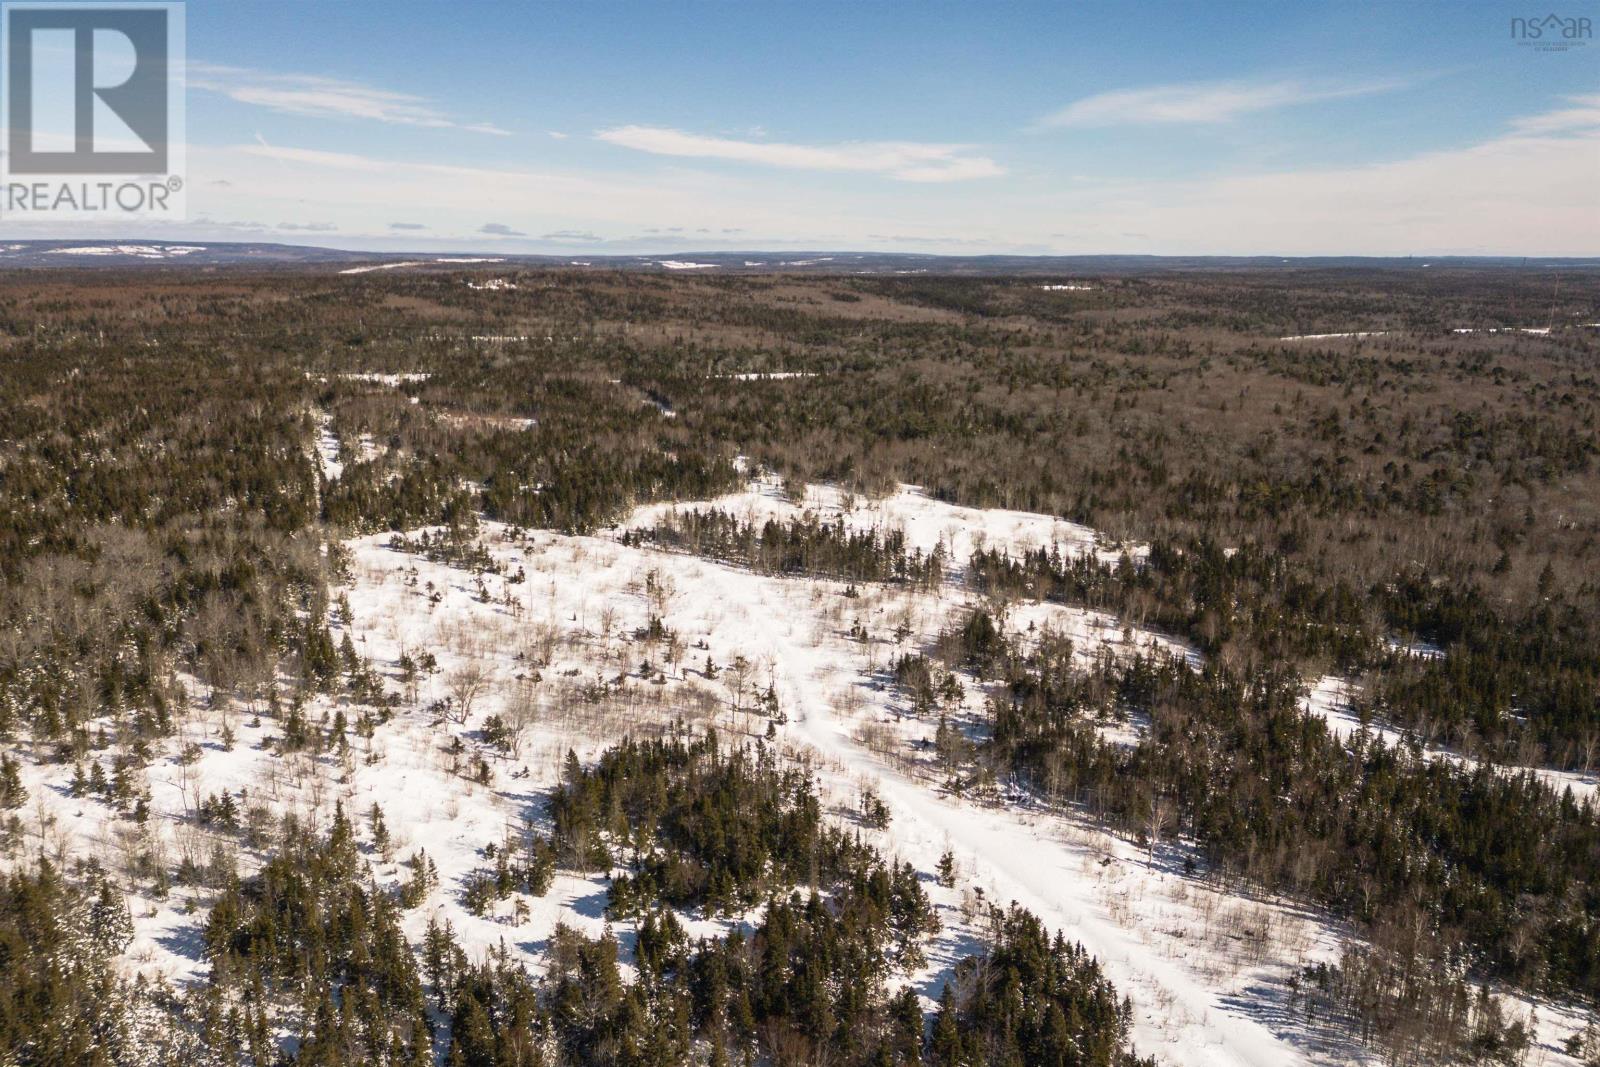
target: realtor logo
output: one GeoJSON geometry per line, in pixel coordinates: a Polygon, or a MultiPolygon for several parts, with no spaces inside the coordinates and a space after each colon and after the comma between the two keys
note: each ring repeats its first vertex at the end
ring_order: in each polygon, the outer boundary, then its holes
{"type": "Polygon", "coordinates": [[[0,196],[0,213],[102,218],[107,213],[173,215],[183,186],[182,5],[178,3],[83,4],[18,2],[3,4],[3,112],[7,126],[4,196],[0,196]],[[109,179],[84,182],[85,175],[109,179]]]}

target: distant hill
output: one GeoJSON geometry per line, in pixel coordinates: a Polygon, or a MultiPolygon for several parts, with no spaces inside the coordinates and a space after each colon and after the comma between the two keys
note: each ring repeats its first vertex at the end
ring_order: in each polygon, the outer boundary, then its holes
{"type": "Polygon", "coordinates": [[[482,252],[426,253],[370,252],[273,243],[213,242],[182,243],[140,239],[117,240],[89,239],[0,242],[0,268],[95,267],[195,267],[248,266],[329,269],[355,274],[378,270],[426,270],[495,265],[699,273],[754,273],[777,272],[967,275],[984,274],[1144,274],[1169,271],[1225,270],[1250,271],[1342,269],[1600,269],[1600,258],[1538,257],[1183,256],[1121,255],[1028,256],[1016,255],[958,256],[864,252],[678,252],[655,255],[540,255],[482,252]]]}
{"type": "Polygon", "coordinates": [[[137,239],[119,240],[86,239],[82,240],[36,240],[0,242],[0,267],[61,267],[159,265],[179,264],[207,266],[257,264],[280,266],[345,263],[390,258],[364,253],[305,246],[264,243],[186,243],[137,239]]]}

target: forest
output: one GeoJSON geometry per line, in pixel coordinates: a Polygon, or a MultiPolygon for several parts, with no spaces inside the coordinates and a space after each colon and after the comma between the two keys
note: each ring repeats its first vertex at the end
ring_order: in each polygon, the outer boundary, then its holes
{"type": "MultiPolygon", "coordinates": [[[[1121,275],[1058,292],[1032,276],[737,275],[499,268],[507,287],[474,288],[484,271],[10,271],[0,284],[0,1063],[27,1064],[775,1064],[1144,1066],[1163,1057],[1135,1041],[1139,1003],[1071,933],[891,847],[885,802],[867,795],[846,811],[798,749],[808,708],[784,707],[780,672],[694,645],[660,582],[636,638],[595,613],[578,624],[605,652],[586,674],[519,647],[517,685],[528,700],[633,701],[635,722],[551,761],[549,781],[518,778],[519,705],[438,646],[378,659],[342,591],[362,577],[350,545],[362,537],[470,580],[481,603],[539,602],[542,578],[499,563],[489,531],[511,530],[528,545],[583,538],[765,581],[838,587],[841,619],[871,596],[965,597],[921,644],[907,625],[871,680],[928,739],[903,755],[940,797],[970,805],[1028,802],[1173,862],[1195,884],[1316,909],[1353,931],[1338,958],[1295,961],[1291,1008],[1391,1063],[1525,1063],[1540,1040],[1501,996],[1542,998],[1591,1021],[1600,1005],[1600,806],[1571,787],[1600,768],[1600,277],[1506,267],[1422,272],[1321,269],[1121,275]],[[402,722],[425,721],[443,761],[515,810],[469,870],[440,872],[391,811],[351,785],[402,722]],[[1096,552],[978,542],[967,552],[808,511],[784,520],[715,504],[758,474],[796,510],[823,484],[852,507],[909,491],[941,507],[1034,513],[1097,532],[1096,552]],[[605,882],[593,923],[478,945],[429,910],[448,897],[465,917],[541,914],[561,878],[605,882]],[[1111,655],[1049,633],[1019,637],[1007,620],[1032,605],[1095,613],[1188,650],[1111,655]],[[150,974],[128,947],[161,900],[194,966],[175,981],[150,974]],[[201,776],[207,762],[249,752],[283,779],[312,768],[314,803],[201,776]],[[1350,734],[1305,711],[1308,678],[1350,678],[1350,734]],[[715,694],[740,690],[694,724],[668,694],[690,681],[715,694]],[[956,893],[968,894],[960,953],[933,947],[947,927],[956,893]],[[105,847],[73,837],[86,809],[105,847]],[[1141,723],[1131,744],[1102,728],[1141,723]]],[[[1600,1063],[1600,1033],[1590,1024],[1560,1050],[1575,1063],[1600,1063]]]]}

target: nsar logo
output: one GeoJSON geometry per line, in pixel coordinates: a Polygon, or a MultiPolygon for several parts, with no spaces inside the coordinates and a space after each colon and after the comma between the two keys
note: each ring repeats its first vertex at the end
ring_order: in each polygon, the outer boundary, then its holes
{"type": "Polygon", "coordinates": [[[1586,44],[1593,36],[1592,20],[1587,17],[1567,17],[1553,14],[1541,17],[1511,18],[1510,35],[1520,45],[1527,46],[1539,51],[1566,51],[1586,44]]]}

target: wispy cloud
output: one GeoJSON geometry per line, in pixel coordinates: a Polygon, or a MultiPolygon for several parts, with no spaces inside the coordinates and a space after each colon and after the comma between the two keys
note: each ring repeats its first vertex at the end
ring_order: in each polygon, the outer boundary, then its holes
{"type": "Polygon", "coordinates": [[[524,237],[528,235],[524,232],[513,228],[505,224],[496,222],[489,222],[481,226],[477,232],[484,235],[500,237],[524,237]]]}
{"type": "Polygon", "coordinates": [[[461,122],[422,97],[345,80],[313,75],[272,73],[230,66],[191,62],[186,69],[189,88],[221,94],[237,101],[288,114],[308,117],[364,120],[423,128],[458,129],[504,137],[510,132],[487,122],[461,122]]]}
{"type": "Polygon", "coordinates": [[[792,169],[871,173],[910,182],[947,182],[999,176],[1005,170],[993,160],[973,153],[970,145],[891,141],[873,142],[847,142],[828,145],[805,145],[700,135],[670,128],[631,125],[600,130],[595,135],[598,140],[623,147],[659,155],[723,160],[792,169]]]}
{"type": "Polygon", "coordinates": [[[1082,98],[1039,120],[1037,127],[1095,127],[1162,124],[1212,124],[1225,122],[1254,113],[1328,100],[1362,96],[1400,88],[1399,81],[1378,81],[1355,84],[1313,85],[1290,80],[1258,83],[1236,82],[1191,83],[1111,91],[1082,98]]]}
{"type": "Polygon", "coordinates": [[[1512,125],[1517,132],[1527,134],[1559,133],[1568,131],[1600,128],[1600,93],[1570,96],[1565,99],[1572,106],[1518,119],[1512,125]]]}
{"type": "Polygon", "coordinates": [[[1121,185],[1059,194],[1054,205],[1035,203],[1029,212],[1077,229],[1084,247],[1175,253],[1369,254],[1507,254],[1591,256],[1600,251],[1600,212],[1595,211],[1595,168],[1600,156],[1600,116],[1599,97],[1569,98],[1569,106],[1525,116],[1510,124],[1511,132],[1474,144],[1378,163],[1224,176],[1210,180],[1121,185]],[[1151,234],[1149,241],[1117,242],[1134,234],[1151,234]]]}
{"type": "MultiPolygon", "coordinates": [[[[863,189],[836,182],[778,183],[750,174],[728,175],[681,167],[657,173],[476,167],[250,143],[230,146],[191,145],[191,167],[230,184],[195,183],[191,210],[196,218],[337,220],[341,247],[402,241],[413,251],[421,235],[393,232],[389,221],[429,217],[429,247],[650,252],[737,244],[738,249],[893,248],[908,251],[1254,253],[1593,255],[1600,251],[1600,215],[1595,212],[1595,168],[1600,148],[1600,93],[1559,99],[1506,124],[1500,133],[1462,146],[1398,156],[1382,162],[1236,172],[1177,180],[1063,182],[1044,187],[997,185],[976,203],[962,184],[912,186],[889,182],[863,189]],[[480,231],[487,213],[505,228],[533,235],[591,232],[609,236],[598,245],[480,231]],[[700,234],[703,228],[744,231],[736,238],[700,234]]],[[[177,236],[226,240],[216,225],[196,223],[177,236]]],[[[36,224],[13,220],[11,227],[45,237],[36,224]]]]}

